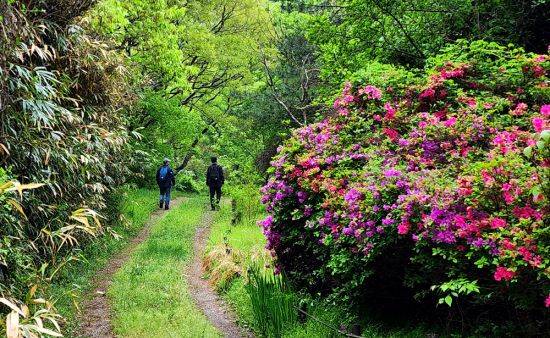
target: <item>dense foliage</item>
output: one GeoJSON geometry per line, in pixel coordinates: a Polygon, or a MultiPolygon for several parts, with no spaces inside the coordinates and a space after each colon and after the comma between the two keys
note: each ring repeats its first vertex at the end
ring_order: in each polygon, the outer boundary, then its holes
{"type": "MultiPolygon", "coordinates": [[[[104,233],[96,214],[87,208],[101,211],[106,216],[108,193],[125,179],[127,168],[118,164],[127,158],[129,134],[125,127],[124,109],[131,101],[123,74],[124,61],[118,54],[107,50],[105,45],[86,34],[83,23],[77,18],[96,1],[1,1],[0,6],[0,140],[0,151],[2,159],[0,175],[1,197],[0,217],[2,224],[0,231],[0,294],[12,302],[12,310],[19,305],[21,310],[11,313],[12,324],[21,315],[19,329],[46,333],[40,318],[56,320],[47,287],[61,267],[75,258],[80,244],[99,233],[104,233]],[[45,184],[38,189],[23,193],[24,187],[36,187],[35,183],[45,184]],[[21,195],[17,199],[10,190],[19,191],[21,195]],[[95,216],[96,222],[89,221],[88,216],[95,216]],[[22,300],[28,305],[20,305],[16,299],[22,300]]],[[[51,321],[47,326],[59,330],[51,321]]]]}
{"type": "Polygon", "coordinates": [[[504,304],[518,310],[534,310],[541,316],[550,304],[549,242],[550,154],[550,93],[547,74],[550,69],[550,57],[484,42],[462,43],[444,49],[444,53],[430,60],[421,76],[414,77],[404,70],[395,69],[388,79],[385,67],[377,78],[387,78],[385,86],[380,88],[362,83],[346,83],[343,93],[334,103],[334,115],[321,122],[296,130],[291,138],[281,146],[273,162],[272,176],[263,190],[269,216],[262,223],[269,247],[276,257],[279,266],[299,286],[349,299],[353,296],[375,294],[389,284],[403,284],[422,297],[430,288],[442,294],[441,303],[463,306],[504,304]]]}
{"type": "Polygon", "coordinates": [[[258,52],[260,45],[268,44],[271,28],[266,9],[266,2],[261,0],[236,1],[232,0],[201,1],[105,0],[95,7],[90,16],[94,30],[110,41],[128,57],[134,74],[134,79],[139,85],[137,91],[140,97],[138,105],[131,115],[131,128],[139,130],[145,138],[138,144],[140,164],[132,169],[142,174],[138,182],[143,185],[143,178],[150,179],[163,157],[170,157],[178,171],[186,168],[192,173],[190,177],[202,175],[211,155],[231,155],[224,159],[224,164],[235,163],[250,165],[252,159],[241,160],[244,155],[256,154],[256,150],[241,143],[246,139],[253,138],[252,144],[262,145],[262,141],[247,128],[249,117],[235,118],[235,111],[242,103],[241,94],[251,89],[258,77],[255,73],[259,68],[260,60],[258,52]]]}
{"type": "Polygon", "coordinates": [[[370,62],[374,59],[395,64],[423,67],[426,59],[437,54],[448,42],[463,38],[472,40],[483,39],[504,44],[511,43],[525,47],[529,51],[543,53],[550,42],[548,27],[550,27],[550,3],[544,0],[526,0],[474,1],[452,0],[435,1],[419,0],[398,1],[392,0],[338,0],[328,2],[332,6],[325,6],[325,1],[306,0],[302,2],[306,10],[313,11],[312,23],[309,30],[309,37],[320,49],[323,62],[323,76],[330,83],[339,85],[353,73],[369,67],[370,62]]]}

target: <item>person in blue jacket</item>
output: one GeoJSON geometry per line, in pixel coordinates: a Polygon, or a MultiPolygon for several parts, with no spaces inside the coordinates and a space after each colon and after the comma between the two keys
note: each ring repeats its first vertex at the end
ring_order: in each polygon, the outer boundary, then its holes
{"type": "Polygon", "coordinates": [[[156,180],[160,190],[160,199],[159,206],[162,210],[163,206],[165,210],[169,210],[170,196],[170,191],[172,186],[175,185],[175,175],[173,171],[169,165],[171,161],[167,158],[163,159],[163,164],[157,171],[156,176],[156,180]]]}

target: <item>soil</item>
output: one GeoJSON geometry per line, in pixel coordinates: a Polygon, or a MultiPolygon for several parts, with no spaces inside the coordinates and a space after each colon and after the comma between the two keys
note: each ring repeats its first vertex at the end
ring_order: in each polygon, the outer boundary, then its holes
{"type": "MultiPolygon", "coordinates": [[[[134,237],[126,247],[109,260],[106,266],[102,270],[98,272],[93,282],[93,294],[83,301],[82,306],[82,311],[79,320],[81,326],[77,334],[78,337],[102,338],[114,338],[108,301],[106,294],[108,288],[112,282],[112,278],[117,271],[127,262],[139,244],[148,238],[150,231],[152,225],[156,223],[159,218],[164,215],[167,211],[159,209],[153,212],[143,228],[136,237],[134,237]]],[[[175,208],[187,198],[180,197],[175,199],[171,203],[171,208],[175,208]]]]}
{"type": "Polygon", "coordinates": [[[251,333],[240,327],[236,324],[236,317],[232,310],[222,301],[214,290],[210,288],[207,280],[202,277],[205,275],[202,262],[206,245],[208,240],[210,229],[213,223],[214,215],[215,211],[205,211],[202,216],[200,224],[196,231],[194,238],[193,251],[193,257],[186,271],[185,276],[189,284],[189,292],[196,305],[204,314],[211,323],[214,326],[227,337],[231,338],[242,337],[254,337],[251,333]]]}

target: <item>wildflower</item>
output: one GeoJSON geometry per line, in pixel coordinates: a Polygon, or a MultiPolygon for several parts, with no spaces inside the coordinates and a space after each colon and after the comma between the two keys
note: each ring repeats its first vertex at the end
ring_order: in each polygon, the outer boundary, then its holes
{"type": "Polygon", "coordinates": [[[549,293],[545,301],[545,305],[546,307],[550,307],[550,293],[549,293]]]}
{"type": "Polygon", "coordinates": [[[547,117],[550,116],[550,105],[543,105],[540,110],[540,111],[542,115],[547,117]]]}

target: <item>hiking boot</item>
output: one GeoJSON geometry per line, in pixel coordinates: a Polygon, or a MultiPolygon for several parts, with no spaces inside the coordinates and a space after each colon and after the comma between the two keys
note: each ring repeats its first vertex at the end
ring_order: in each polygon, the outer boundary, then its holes
{"type": "Polygon", "coordinates": [[[161,201],[159,204],[160,209],[162,209],[164,205],[165,204],[161,201]]]}
{"type": "Polygon", "coordinates": [[[167,206],[163,209],[168,210],[169,210],[169,206],[167,206]]]}

